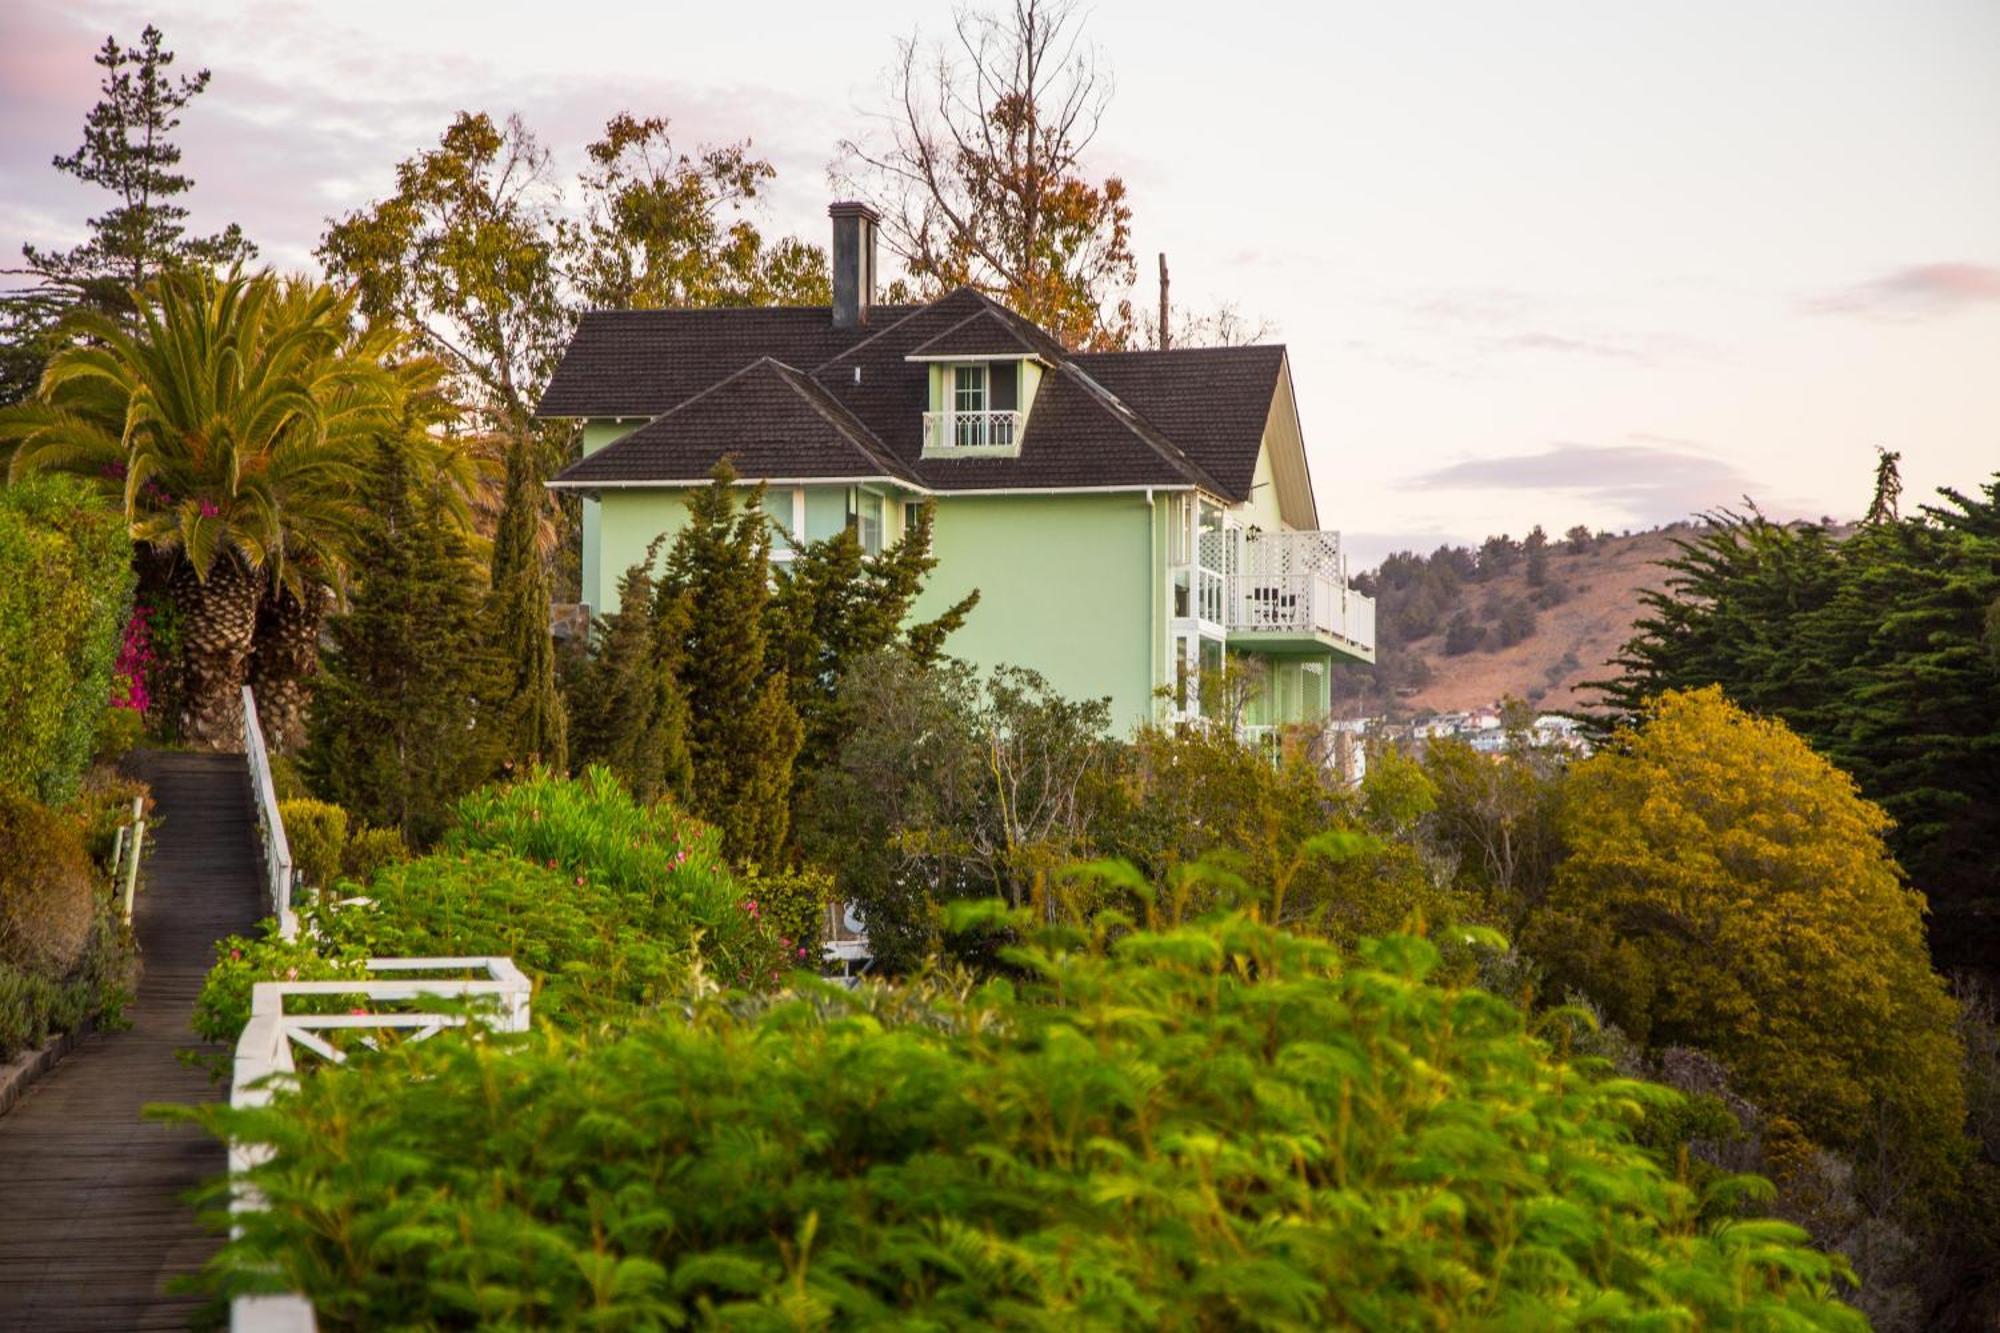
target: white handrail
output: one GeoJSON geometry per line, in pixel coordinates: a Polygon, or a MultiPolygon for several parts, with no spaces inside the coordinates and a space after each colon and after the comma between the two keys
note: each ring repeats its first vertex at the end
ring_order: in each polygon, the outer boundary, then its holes
{"type": "MultiPolygon", "coordinates": [[[[233,1066],[231,1105],[240,1108],[267,1105],[277,1091],[296,1084],[295,1047],[302,1047],[333,1063],[345,1063],[346,1056],[317,1034],[341,1030],[408,1029],[415,1041],[468,1021],[468,1014],[399,1011],[334,1014],[290,1014],[284,1009],[287,996],[352,995],[371,1002],[405,1002],[426,997],[455,998],[493,997],[499,1001],[497,1014],[469,1016],[506,1032],[526,1032],[530,1025],[532,982],[504,956],[369,959],[367,972],[483,971],[484,978],[399,976],[392,980],[368,979],[258,983],[253,986],[251,1016],[238,1039],[233,1066]]],[[[300,1295],[237,1296],[231,1306],[231,1333],[315,1333],[316,1319],[311,1303],[300,1295]]],[[[236,1142],[230,1145],[230,1170],[236,1177],[270,1158],[268,1145],[236,1142]]],[[[260,1208],[263,1204],[253,1188],[238,1184],[230,1205],[232,1214],[260,1208]]]]}
{"type": "Polygon", "coordinates": [[[268,881],[267,894],[283,939],[296,939],[299,927],[291,901],[295,867],[279,811],[269,756],[251,688],[246,684],[242,690],[244,729],[244,745],[262,840],[268,881]]]}

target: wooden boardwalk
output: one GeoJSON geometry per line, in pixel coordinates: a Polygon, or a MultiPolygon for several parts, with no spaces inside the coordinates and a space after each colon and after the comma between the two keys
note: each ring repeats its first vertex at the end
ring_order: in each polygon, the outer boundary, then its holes
{"type": "Polygon", "coordinates": [[[144,969],[129,1031],[93,1034],[0,1120],[0,1330],[186,1328],[204,1302],[164,1292],[170,1278],[195,1270],[217,1249],[218,1237],[200,1225],[184,1194],[227,1167],[223,1148],[191,1127],[149,1123],[140,1117],[145,1103],[218,1101],[228,1089],[178,1062],[175,1051],[197,1045],[187,1023],[217,939],[249,928],[262,914],[260,864],[246,764],[242,756],[150,752],[135,759],[135,773],[152,783],[161,823],[134,913],[144,969]]]}

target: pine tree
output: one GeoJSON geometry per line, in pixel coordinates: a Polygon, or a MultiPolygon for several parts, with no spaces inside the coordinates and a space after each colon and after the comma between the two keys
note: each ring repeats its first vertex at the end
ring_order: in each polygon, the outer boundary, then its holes
{"type": "Polygon", "coordinates": [[[1526,559],[1526,581],[1529,587],[1539,588],[1545,586],[1548,580],[1548,537],[1539,523],[1531,531],[1522,544],[1526,559]]]}
{"type": "Polygon", "coordinates": [[[763,514],[761,484],[739,503],[734,472],[726,461],[716,467],[709,485],[688,495],[688,523],[677,535],[654,599],[663,621],[677,604],[686,612],[676,629],[680,683],[688,706],[688,747],[692,761],[694,810],[721,829],[726,851],[739,862],[775,865],[787,841],[793,766],[804,738],[800,720],[791,702],[788,676],[768,651],[766,613],[769,600],[769,529],[763,514]]]}
{"type": "Polygon", "coordinates": [[[589,658],[583,666],[570,704],[572,757],[578,767],[600,763],[615,772],[638,799],[648,802],[665,795],[685,803],[692,784],[691,760],[687,748],[688,709],[678,681],[679,654],[688,612],[685,599],[674,599],[656,609],[652,572],[663,539],[655,539],[642,562],[629,568],[621,580],[619,608],[595,623],[589,658]]]}
{"type": "Polygon", "coordinates": [[[315,792],[371,824],[397,827],[419,846],[441,833],[452,802],[488,777],[493,766],[488,706],[498,667],[483,636],[483,591],[479,574],[440,495],[415,491],[401,445],[385,440],[377,449],[367,524],[361,535],[355,566],[361,578],[349,612],[330,621],[302,765],[315,792]]]}
{"type": "Polygon", "coordinates": [[[137,46],[127,48],[108,36],[94,60],[104,71],[100,100],[86,116],[83,142],[73,153],[52,159],[56,170],[112,192],[118,201],[108,212],[88,220],[92,239],[65,252],[22,247],[27,272],[38,284],[6,295],[0,302],[0,402],[18,401],[33,391],[44,362],[57,346],[59,319],[79,303],[123,316],[131,310],[130,290],[179,265],[219,268],[255,257],[256,251],[235,223],[207,238],[186,236],[187,208],[175,201],[194,187],[191,178],[177,170],[182,153],[172,136],[185,109],[209,84],[209,70],[176,79],[168,74],[175,53],[161,48],[162,32],[148,24],[137,46]]]}
{"type": "Polygon", "coordinates": [[[537,764],[562,772],[567,769],[566,718],[555,676],[555,652],[550,623],[551,582],[535,540],[543,503],[532,438],[523,433],[509,450],[503,504],[495,537],[491,576],[491,640],[503,663],[506,680],[498,719],[502,763],[520,771],[537,764]]]}
{"type": "Polygon", "coordinates": [[[800,547],[788,568],[778,569],[768,612],[771,668],[785,671],[793,703],[806,732],[799,762],[802,771],[813,772],[832,759],[844,730],[837,701],[840,682],[851,665],[884,648],[900,646],[921,664],[936,660],[947,637],[960,627],[979,599],[976,590],[934,619],[904,628],[910,612],[936,562],[931,550],[935,505],[924,503],[902,540],[876,558],[867,559],[852,529],[800,547]]]}

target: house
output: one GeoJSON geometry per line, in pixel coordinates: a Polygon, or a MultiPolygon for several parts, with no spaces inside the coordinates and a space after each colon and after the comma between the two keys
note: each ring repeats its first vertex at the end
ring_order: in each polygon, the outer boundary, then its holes
{"type": "Polygon", "coordinates": [[[1247,723],[1258,729],[1325,716],[1333,662],[1373,660],[1373,602],[1350,589],[1338,534],[1321,530],[1283,346],[1075,354],[1030,322],[969,287],[920,305],[875,303],[876,216],[862,204],[833,204],[832,307],[598,311],[584,317],[537,410],[542,418],[582,420],[584,455],[549,484],[582,495],[582,596],[596,609],[614,605],[620,574],[685,521],[684,497],[726,456],[746,482],[764,481],[777,561],[790,558],[790,544],[851,529],[870,553],[897,541],[920,504],[935,500],[934,571],[917,614],[934,614],[976,588],[981,600],[948,650],[983,667],[1006,663],[1035,668],[1068,697],[1110,697],[1116,725],[1199,713],[1195,678],[1232,658],[1256,666],[1247,723]]]}

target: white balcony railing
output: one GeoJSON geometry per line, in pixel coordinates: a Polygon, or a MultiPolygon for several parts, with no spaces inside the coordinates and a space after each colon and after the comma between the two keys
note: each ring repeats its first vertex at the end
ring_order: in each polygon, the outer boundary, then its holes
{"type": "Polygon", "coordinates": [[[976,456],[982,454],[1011,454],[1017,450],[1023,414],[1016,410],[925,412],[924,417],[924,454],[929,457],[948,456],[976,456]]]}
{"type": "Polygon", "coordinates": [[[1374,600],[1351,589],[1337,533],[1320,531],[1232,532],[1226,560],[1228,574],[1224,624],[1228,630],[1242,632],[1278,631],[1322,634],[1340,639],[1372,654],[1374,643],[1374,600]]]}

